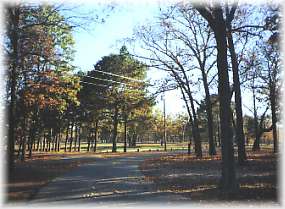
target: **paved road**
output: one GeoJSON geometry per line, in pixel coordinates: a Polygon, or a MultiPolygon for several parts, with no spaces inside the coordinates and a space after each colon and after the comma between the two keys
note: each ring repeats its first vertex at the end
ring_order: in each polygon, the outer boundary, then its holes
{"type": "Polygon", "coordinates": [[[144,203],[156,203],[154,202],[172,203],[185,200],[181,195],[168,192],[160,192],[155,189],[155,185],[151,182],[144,181],[144,177],[139,168],[140,163],[146,158],[157,157],[162,153],[151,153],[147,154],[140,154],[136,156],[128,156],[112,158],[97,158],[91,163],[85,164],[69,172],[62,176],[57,178],[45,187],[44,186],[30,203],[41,203],[56,204],[69,202],[80,203],[95,203],[102,204],[106,203],[111,204],[113,203],[117,205],[119,203],[123,204],[144,203]]]}

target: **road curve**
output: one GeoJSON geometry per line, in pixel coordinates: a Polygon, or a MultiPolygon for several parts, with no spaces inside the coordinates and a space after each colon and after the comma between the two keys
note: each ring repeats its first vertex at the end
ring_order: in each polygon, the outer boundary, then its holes
{"type": "Polygon", "coordinates": [[[139,169],[139,165],[146,159],[149,158],[158,157],[166,153],[151,153],[143,154],[141,153],[135,156],[124,156],[108,158],[94,158],[94,162],[84,164],[73,170],[55,179],[46,186],[42,188],[30,203],[33,204],[39,204],[46,203],[50,204],[73,203],[90,203],[105,204],[105,203],[117,205],[119,203],[123,204],[144,203],[170,203],[188,201],[180,195],[174,193],[157,191],[154,184],[151,182],[146,182],[143,175],[139,169]]]}

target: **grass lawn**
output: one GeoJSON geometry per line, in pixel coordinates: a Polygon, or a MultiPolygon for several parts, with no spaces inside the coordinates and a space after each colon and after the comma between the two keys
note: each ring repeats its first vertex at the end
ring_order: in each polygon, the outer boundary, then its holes
{"type": "MultiPolygon", "coordinates": [[[[164,146],[161,146],[160,143],[154,144],[156,143],[142,143],[144,144],[137,143],[137,146],[133,148],[131,148],[127,147],[127,151],[130,152],[137,152],[139,148],[140,153],[142,151],[162,151],[164,150],[164,146]]],[[[188,143],[186,142],[182,143],[167,143],[167,149],[170,150],[178,150],[187,149],[188,143]]],[[[97,146],[97,152],[111,152],[112,150],[112,143],[98,143],[97,146]]],[[[119,152],[123,152],[124,144],[122,143],[117,143],[117,151],[119,152]]],[[[87,143],[83,143],[81,147],[82,151],[86,151],[87,149],[87,143]]],[[[62,145],[61,147],[62,151],[64,147],[62,145]]]]}
{"type": "MultiPolygon", "coordinates": [[[[225,199],[218,188],[219,181],[221,173],[221,160],[220,155],[213,157],[206,156],[202,159],[197,159],[193,156],[185,154],[180,154],[178,155],[172,155],[155,159],[148,159],[142,164],[140,168],[146,177],[146,180],[154,182],[158,190],[178,193],[194,201],[204,202],[213,201],[220,201],[225,199]]],[[[267,149],[257,152],[248,151],[248,160],[245,166],[236,165],[237,177],[240,184],[240,188],[235,196],[229,200],[236,201],[267,201],[277,203],[277,192],[278,188],[277,179],[277,156],[271,152],[273,151],[267,149]]]]}
{"type": "MultiPolygon", "coordinates": [[[[130,147],[132,148],[127,147],[127,152],[133,152],[158,151],[164,151],[164,146],[161,146],[160,143],[137,143],[137,147],[130,147]]],[[[181,143],[167,143],[167,150],[171,151],[172,150],[187,150],[188,144],[188,142],[185,142],[181,143]]],[[[98,143],[97,146],[96,153],[101,153],[112,152],[112,143],[98,143]]],[[[80,153],[82,153],[87,152],[88,143],[84,142],[82,143],[81,144],[80,153]]],[[[123,152],[124,150],[124,143],[117,143],[117,152],[123,152]]],[[[65,152],[64,151],[64,143],[61,143],[60,147],[60,151],[56,153],[67,153],[65,152]]],[[[33,153],[45,153],[47,152],[39,151],[33,151],[33,153]]],[[[73,146],[71,151],[74,153],[77,152],[77,148],[75,152],[73,146]]],[[[90,147],[90,152],[92,152],[94,147],[90,146],[90,147]]],[[[68,143],[67,150],[68,152],[69,150],[69,145],[68,143]]],[[[53,151],[48,152],[53,154],[53,151]]],[[[16,145],[16,149],[17,151],[17,147],[16,145]]]]}

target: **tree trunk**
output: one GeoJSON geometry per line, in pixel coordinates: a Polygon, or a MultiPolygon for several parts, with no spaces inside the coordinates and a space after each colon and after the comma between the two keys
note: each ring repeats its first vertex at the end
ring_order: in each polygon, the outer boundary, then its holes
{"type": "Polygon", "coordinates": [[[59,152],[61,149],[60,148],[62,135],[61,130],[61,128],[59,128],[58,138],[57,151],[59,152]]]}
{"type": "Polygon", "coordinates": [[[235,170],[235,164],[232,134],[231,123],[230,90],[228,71],[227,54],[227,50],[226,27],[225,22],[223,18],[223,14],[222,9],[218,7],[214,11],[216,20],[215,25],[214,32],[217,45],[217,51],[218,81],[218,88],[220,107],[220,119],[222,150],[222,168],[221,187],[224,192],[231,194],[235,192],[238,187],[235,170]]]}
{"type": "Polygon", "coordinates": [[[37,112],[36,110],[33,114],[33,117],[32,118],[29,137],[30,137],[29,144],[29,158],[33,157],[32,156],[33,144],[35,142],[35,138],[37,129],[37,120],[38,120],[37,116],[37,112]]]}
{"type": "Polygon", "coordinates": [[[80,152],[81,146],[81,123],[79,126],[79,132],[78,145],[78,152],[80,152]]]}
{"type": "Polygon", "coordinates": [[[28,144],[28,148],[29,154],[28,152],[28,156],[31,160],[32,154],[32,144],[33,144],[31,135],[29,135],[28,144]]]}
{"type": "Polygon", "coordinates": [[[205,93],[206,108],[207,120],[208,130],[208,134],[209,140],[208,138],[209,146],[209,155],[216,155],[216,150],[214,141],[213,126],[213,121],[212,106],[210,98],[209,88],[207,80],[207,76],[204,69],[203,71],[202,69],[202,74],[203,82],[205,93]]]}
{"type": "Polygon", "coordinates": [[[49,131],[48,137],[49,135],[48,140],[48,147],[46,151],[50,151],[51,147],[51,143],[52,137],[49,131]]]}
{"type": "MultiPolygon", "coordinates": [[[[128,143],[128,147],[131,148],[132,146],[131,142],[132,143],[131,138],[132,140],[132,138],[129,134],[129,137],[127,137],[128,143]]],[[[163,146],[163,145],[162,141],[163,143],[162,139],[160,142],[161,146],[163,146]]]]}
{"type": "Polygon", "coordinates": [[[202,153],[201,140],[198,126],[198,122],[196,113],[194,105],[194,101],[191,92],[188,93],[189,97],[192,111],[193,119],[193,136],[195,144],[195,152],[197,157],[202,158],[202,153]]]}
{"type": "Polygon", "coordinates": [[[189,134],[189,139],[188,150],[188,154],[191,154],[191,149],[192,141],[190,136],[189,134]]]}
{"type": "Polygon", "coordinates": [[[271,108],[272,122],[273,137],[273,141],[274,145],[273,152],[276,153],[278,152],[278,144],[277,133],[277,129],[276,122],[277,124],[276,107],[276,102],[275,87],[275,83],[274,85],[271,81],[270,90],[270,104],[271,108]]]}
{"type": "Polygon", "coordinates": [[[255,139],[252,149],[253,151],[257,151],[260,150],[260,138],[258,132],[259,134],[258,121],[257,111],[256,104],[256,100],[255,91],[254,87],[252,88],[253,94],[253,103],[254,119],[254,125],[255,139]]]}
{"type": "Polygon", "coordinates": [[[235,94],[235,100],[236,120],[236,138],[238,145],[238,160],[239,164],[243,164],[246,160],[245,141],[245,139],[243,127],[243,121],[242,104],[239,75],[237,57],[235,51],[231,29],[231,25],[228,24],[228,28],[229,32],[227,33],[229,49],[231,58],[233,75],[233,86],[235,94]]]}
{"type": "Polygon", "coordinates": [[[230,105],[231,99],[231,92],[229,82],[228,68],[227,57],[227,46],[226,25],[223,14],[222,6],[217,3],[214,8],[211,8],[211,12],[203,7],[195,7],[198,11],[203,17],[207,21],[214,32],[214,34],[217,46],[217,56],[218,78],[218,91],[220,106],[220,121],[222,149],[222,175],[221,179],[220,184],[222,190],[225,194],[230,195],[234,194],[238,188],[235,170],[235,164],[231,124],[231,109],[230,105]]]}
{"type": "Polygon", "coordinates": [[[57,134],[55,133],[55,129],[51,129],[53,130],[52,133],[53,133],[52,137],[53,141],[52,139],[52,144],[51,151],[55,151],[57,143],[57,134]]]}
{"type": "Polygon", "coordinates": [[[54,130],[52,127],[50,131],[51,131],[51,150],[52,152],[55,148],[56,134],[55,136],[54,130]]]}
{"type": "Polygon", "coordinates": [[[74,140],[75,138],[74,145],[74,151],[78,150],[76,149],[77,147],[78,133],[78,127],[76,122],[75,125],[75,135],[74,140]]]}
{"type": "MultiPolygon", "coordinates": [[[[32,156],[32,148],[33,144],[34,136],[33,124],[32,124],[30,128],[31,129],[29,134],[29,138],[28,142],[30,142],[28,144],[29,156],[30,160],[32,156]]],[[[30,122],[32,123],[34,122],[30,122]]]]}
{"type": "Polygon", "coordinates": [[[73,136],[74,132],[73,134],[74,131],[73,131],[75,123],[76,122],[72,121],[72,124],[70,132],[71,133],[70,136],[70,145],[69,149],[70,153],[72,150],[73,136]]]}
{"type": "MultiPolygon", "coordinates": [[[[186,108],[188,113],[189,119],[189,123],[191,127],[192,131],[192,135],[194,139],[195,149],[195,151],[196,157],[200,157],[202,152],[200,153],[199,154],[198,150],[201,150],[201,142],[200,144],[199,141],[195,140],[196,138],[196,132],[193,119],[190,109],[189,105],[187,101],[185,93],[181,84],[179,83],[178,82],[183,98],[183,99],[185,102],[186,108]],[[198,148],[199,146],[200,148],[198,148]]],[[[191,138],[190,139],[191,141],[191,138]]]]}
{"type": "Polygon", "coordinates": [[[69,134],[69,122],[68,122],[66,130],[66,134],[65,143],[64,151],[66,152],[67,150],[67,145],[69,134]]]}
{"type": "Polygon", "coordinates": [[[22,144],[22,150],[21,161],[23,162],[25,161],[26,149],[26,136],[27,138],[26,133],[26,117],[24,117],[23,122],[23,127],[22,125],[23,130],[23,134],[22,141],[23,139],[22,144]]]}
{"type": "Polygon", "coordinates": [[[39,132],[38,141],[37,139],[37,144],[36,151],[39,151],[41,139],[40,133],[39,132]]]}
{"type": "Polygon", "coordinates": [[[131,143],[131,147],[134,147],[132,148],[136,147],[136,144],[137,138],[138,137],[135,131],[132,136],[131,143]]]}
{"type": "Polygon", "coordinates": [[[20,159],[22,150],[23,141],[23,137],[21,134],[21,138],[20,141],[17,155],[17,159],[20,159]]]}
{"type": "Polygon", "coordinates": [[[125,114],[124,121],[124,152],[127,152],[127,117],[125,114]]]}
{"type": "Polygon", "coordinates": [[[9,173],[13,170],[15,166],[14,161],[15,139],[15,128],[17,127],[16,112],[16,92],[17,80],[18,58],[18,38],[19,40],[18,31],[19,25],[20,11],[19,7],[15,6],[17,7],[12,7],[8,8],[10,24],[10,28],[11,30],[9,34],[12,48],[12,60],[13,60],[11,68],[10,77],[11,86],[10,89],[11,91],[9,109],[9,117],[8,148],[8,159],[9,173]]]}
{"type": "Polygon", "coordinates": [[[99,120],[97,119],[95,123],[95,129],[94,144],[93,151],[96,152],[97,150],[98,135],[98,131],[99,127],[98,129],[99,120]]]}
{"type": "MultiPolygon", "coordinates": [[[[200,134],[198,126],[198,121],[195,108],[194,105],[194,101],[191,90],[190,85],[190,83],[188,79],[185,71],[183,67],[184,66],[179,65],[181,69],[187,84],[185,90],[186,93],[190,101],[190,105],[192,112],[193,119],[192,122],[193,137],[195,145],[195,151],[196,155],[198,158],[202,158],[202,154],[201,141],[200,134]]],[[[180,82],[179,86],[181,86],[182,85],[180,82]]],[[[186,97],[185,98],[186,100],[186,97]]]]}
{"type": "Polygon", "coordinates": [[[42,147],[42,151],[43,153],[45,149],[46,139],[46,134],[44,129],[43,138],[42,147]]]}
{"type": "Polygon", "coordinates": [[[59,142],[58,144],[59,138],[59,133],[55,133],[55,139],[54,146],[54,150],[52,151],[57,152],[58,148],[58,146],[59,142]]]}
{"type": "Polygon", "coordinates": [[[90,150],[90,145],[92,136],[92,132],[91,128],[89,128],[89,132],[87,138],[88,143],[87,148],[87,152],[91,151],[90,150]]]}
{"type": "Polygon", "coordinates": [[[220,132],[221,134],[220,127],[220,119],[218,114],[217,117],[217,124],[218,122],[217,127],[217,136],[219,147],[221,147],[221,136],[220,132]]]}
{"type": "Polygon", "coordinates": [[[164,118],[163,116],[164,126],[164,134],[163,138],[164,140],[163,139],[164,143],[164,151],[167,151],[167,139],[166,124],[166,111],[165,102],[165,98],[163,98],[163,114],[164,118]]]}
{"type": "MultiPolygon", "coordinates": [[[[36,140],[34,140],[33,145],[33,151],[37,150],[36,149],[35,146],[36,148],[36,142],[35,144],[36,140]]],[[[35,136],[35,138],[36,138],[36,137],[35,136]]]]}
{"type": "Polygon", "coordinates": [[[94,136],[93,138],[94,134],[94,127],[93,129],[94,125],[92,121],[91,126],[92,126],[90,136],[90,146],[89,150],[93,150],[93,148],[94,146],[93,147],[94,141],[94,136]]]}
{"type": "Polygon", "coordinates": [[[231,122],[233,130],[232,128],[233,140],[233,142],[237,143],[236,138],[236,126],[235,122],[234,113],[232,109],[231,110],[231,122]]]}
{"type": "Polygon", "coordinates": [[[116,105],[113,119],[113,132],[112,141],[113,145],[112,148],[112,152],[116,152],[117,150],[116,142],[117,138],[117,134],[118,120],[118,108],[116,105]]]}

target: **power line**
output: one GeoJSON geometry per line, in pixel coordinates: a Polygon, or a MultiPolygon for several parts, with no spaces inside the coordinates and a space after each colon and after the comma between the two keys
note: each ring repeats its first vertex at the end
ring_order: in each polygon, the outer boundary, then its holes
{"type": "MultiPolygon", "coordinates": [[[[132,87],[133,88],[139,88],[127,83],[111,80],[108,79],[98,78],[86,75],[60,75],[64,77],[67,76],[78,76],[92,78],[92,79],[104,81],[114,83],[121,84],[132,87]]],[[[133,80],[135,80],[142,83],[147,83],[147,82],[140,80],[130,78],[114,74],[101,71],[100,72],[107,74],[113,75],[118,77],[122,77],[126,79],[133,80]]],[[[83,83],[91,85],[105,87],[110,87],[107,85],[92,83],[84,81],[80,81],[78,82],[83,83]]],[[[51,77],[53,76],[47,75],[45,76],[50,77],[51,77]]],[[[149,84],[147,84],[153,86],[155,85],[149,84]]],[[[97,71],[99,70],[94,70],[97,71]]]]}
{"type": "MultiPolygon", "coordinates": [[[[83,81],[79,81],[79,82],[91,85],[105,87],[109,87],[111,86],[100,84],[92,83],[83,81]]],[[[134,89],[125,88],[125,89],[132,90],[134,89]]]]}
{"type": "Polygon", "coordinates": [[[134,87],[133,86],[133,85],[122,82],[112,80],[100,78],[98,78],[86,75],[79,75],[79,76],[91,78],[97,80],[99,80],[113,83],[122,84],[130,86],[134,87]]]}
{"type": "Polygon", "coordinates": [[[101,84],[96,84],[82,81],[79,82],[83,83],[88,84],[96,86],[106,87],[110,87],[109,86],[101,84]]]}
{"type": "MultiPolygon", "coordinates": [[[[98,78],[86,75],[74,75],[77,76],[86,77],[91,78],[97,80],[98,80],[114,83],[127,85],[132,87],[135,87],[131,85],[126,83],[112,80],[100,78],[98,78]]],[[[95,85],[94,83],[84,82],[86,81],[80,81],[80,82],[88,84],[95,85]]],[[[99,86],[103,86],[107,87],[107,85],[99,84],[101,85],[97,84],[95,84],[99,86]]],[[[63,76],[65,76],[64,74],[63,76]]]]}
{"type": "MultiPolygon", "coordinates": [[[[126,79],[137,82],[144,83],[149,83],[145,81],[132,78],[123,76],[108,72],[97,70],[94,69],[93,71],[99,72],[105,74],[118,77],[126,79]]],[[[151,85],[150,83],[149,85],[151,85]]]]}
{"type": "MultiPolygon", "coordinates": [[[[92,70],[98,72],[105,74],[118,77],[126,79],[133,81],[142,83],[146,83],[148,85],[153,86],[155,85],[151,84],[150,83],[145,81],[132,78],[124,76],[118,75],[113,73],[101,71],[99,70],[94,70],[96,69],[92,70]]],[[[130,84],[126,83],[112,80],[100,78],[98,78],[86,75],[80,75],[77,74],[73,75],[61,75],[64,76],[75,76],[88,77],[90,78],[99,80],[109,82],[121,84],[128,85],[134,87],[130,84]]]]}

